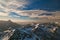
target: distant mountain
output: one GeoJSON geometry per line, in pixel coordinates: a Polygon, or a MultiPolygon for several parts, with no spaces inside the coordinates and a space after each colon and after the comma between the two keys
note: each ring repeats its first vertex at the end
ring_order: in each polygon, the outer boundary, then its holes
{"type": "Polygon", "coordinates": [[[10,27],[14,28],[19,27],[21,27],[21,25],[20,25],[9,20],[10,21],[0,21],[0,31],[4,31],[8,29],[10,27]]]}

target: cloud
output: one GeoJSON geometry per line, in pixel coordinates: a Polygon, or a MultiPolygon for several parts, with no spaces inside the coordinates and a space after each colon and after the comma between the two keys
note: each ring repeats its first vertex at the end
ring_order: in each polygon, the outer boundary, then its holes
{"type": "Polygon", "coordinates": [[[9,15],[9,17],[15,17],[19,18],[21,16],[19,15],[18,14],[14,12],[10,12],[9,15]]]}
{"type": "Polygon", "coordinates": [[[0,16],[8,16],[8,14],[6,13],[0,12],[0,16]]]}
{"type": "MultiPolygon", "coordinates": [[[[29,3],[25,0],[12,0],[14,1],[10,0],[0,0],[0,15],[3,16],[7,16],[10,12],[14,11],[13,12],[18,10],[15,9],[19,7],[23,8],[25,4],[29,3]],[[2,9],[3,9],[3,10],[2,11],[2,9]],[[4,14],[4,12],[5,12],[5,13],[4,14]]],[[[17,17],[16,14],[15,16],[17,17]]]]}
{"type": "Polygon", "coordinates": [[[54,0],[56,1],[52,0],[48,1],[50,0],[46,1],[48,0],[44,1],[46,0],[12,0],[14,1],[10,0],[0,0],[0,4],[6,8],[6,7],[11,9],[24,10],[39,10],[37,9],[45,10],[52,11],[56,10],[54,11],[60,10],[60,4],[59,6],[60,2],[58,0],[54,0]]]}
{"type": "Polygon", "coordinates": [[[13,0],[13,1],[12,0],[0,0],[1,2],[0,5],[2,5],[3,7],[6,7],[11,9],[15,9],[19,7],[23,8],[25,4],[25,5],[29,3],[26,0],[13,0]],[[3,5],[4,5],[4,6],[3,5]]]}
{"type": "Polygon", "coordinates": [[[19,21],[20,20],[40,20],[40,19],[39,15],[43,13],[60,13],[60,12],[56,11],[57,12],[51,12],[44,10],[36,10],[38,9],[34,10],[21,10],[22,9],[27,7],[24,5],[28,5],[29,4],[28,1],[24,0],[12,0],[14,1],[10,0],[0,0],[0,16],[4,16],[2,17],[0,17],[0,20],[4,19],[2,20],[6,19],[4,20],[10,20],[8,19],[19,21]],[[20,10],[17,9],[18,8],[20,7],[20,10]],[[24,18],[25,19],[23,19],[23,18],[24,18]]]}
{"type": "Polygon", "coordinates": [[[20,11],[16,11],[17,14],[23,16],[35,17],[39,17],[37,16],[43,13],[52,13],[47,11],[41,10],[24,10],[22,11],[18,12],[20,11]]]}
{"type": "Polygon", "coordinates": [[[19,7],[23,8],[24,6],[25,5],[29,3],[25,0],[12,0],[14,1],[10,0],[0,0],[0,15],[2,15],[3,17],[3,15],[7,16],[10,12],[16,12],[14,11],[19,12],[21,11],[19,11],[15,10],[19,7]],[[3,9],[3,10],[2,11],[2,9],[3,9]],[[5,12],[7,13],[4,13],[5,12]]]}

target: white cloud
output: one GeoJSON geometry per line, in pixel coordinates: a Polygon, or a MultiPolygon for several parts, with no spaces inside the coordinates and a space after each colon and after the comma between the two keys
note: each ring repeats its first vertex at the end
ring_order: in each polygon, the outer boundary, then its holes
{"type": "Polygon", "coordinates": [[[0,12],[0,16],[8,16],[8,13],[6,13],[0,12]]]}
{"type": "Polygon", "coordinates": [[[23,6],[29,3],[25,0],[12,0],[14,1],[10,0],[0,0],[0,4],[3,5],[1,4],[5,5],[5,9],[6,7],[11,9],[15,9],[19,7],[23,7],[21,8],[25,7],[23,6]]]}
{"type": "MultiPolygon", "coordinates": [[[[38,17],[39,18],[38,15],[43,13],[60,13],[60,11],[56,11],[56,12],[49,12],[44,10],[16,10],[18,7],[21,7],[24,8],[25,6],[24,5],[28,4],[28,1],[25,0],[0,0],[0,7],[2,11],[3,8],[4,12],[0,12],[0,16],[7,16],[8,17],[8,20],[10,16],[9,15],[10,12],[14,12],[17,13],[18,15],[22,15],[22,16],[29,16],[30,18],[35,18],[35,17],[38,17]],[[6,12],[4,13],[4,12],[6,12]]],[[[16,16],[15,14],[14,16],[17,18],[21,16],[16,16]]],[[[4,17],[3,19],[6,19],[7,20],[7,18],[4,17]]],[[[12,17],[10,19],[12,19],[12,17]]],[[[17,19],[14,19],[17,20],[17,19]]]]}
{"type": "Polygon", "coordinates": [[[10,0],[0,0],[0,7],[2,11],[2,9],[7,13],[0,12],[0,15],[3,16],[7,16],[11,11],[14,12],[19,12],[21,11],[17,11],[16,8],[21,7],[23,8],[25,4],[27,4],[29,3],[25,0],[12,0],[14,1],[10,0]]]}
{"type": "Polygon", "coordinates": [[[24,16],[36,17],[38,17],[39,14],[45,13],[49,13],[51,12],[40,10],[29,10],[17,11],[15,10],[17,14],[24,16]]]}

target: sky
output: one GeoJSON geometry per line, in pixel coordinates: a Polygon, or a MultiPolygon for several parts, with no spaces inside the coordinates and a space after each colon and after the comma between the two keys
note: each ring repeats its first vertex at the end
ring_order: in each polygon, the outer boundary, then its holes
{"type": "MultiPolygon", "coordinates": [[[[32,21],[40,20],[39,16],[42,16],[39,14],[46,13],[52,13],[59,12],[60,10],[60,4],[59,0],[12,0],[14,1],[10,0],[0,0],[0,20],[10,20],[8,19],[15,21],[13,20],[20,21],[22,20],[23,21],[27,20],[32,21]]],[[[46,16],[47,16],[47,15],[46,14],[46,16]]]]}

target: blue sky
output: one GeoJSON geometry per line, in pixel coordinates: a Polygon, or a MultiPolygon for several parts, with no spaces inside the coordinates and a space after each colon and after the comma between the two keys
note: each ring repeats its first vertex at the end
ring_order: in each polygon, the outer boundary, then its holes
{"type": "Polygon", "coordinates": [[[16,18],[18,18],[20,20],[22,19],[24,20],[25,19],[25,20],[36,20],[37,19],[37,20],[40,20],[40,18],[38,18],[38,16],[40,13],[52,13],[52,12],[60,11],[60,1],[59,0],[13,0],[13,1],[12,0],[0,0],[0,19],[1,19],[1,17],[4,17],[4,19],[6,18],[6,19],[10,17],[10,19],[13,18],[17,20],[16,18]],[[30,15],[32,12],[34,15],[30,15]],[[38,13],[35,15],[35,13],[38,13]],[[33,17],[32,19],[31,17],[33,17]],[[37,15],[37,16],[36,15],[37,15]],[[7,17],[7,18],[6,17],[7,17]]]}
{"type": "Polygon", "coordinates": [[[24,10],[34,10],[38,9],[50,11],[56,11],[60,10],[60,4],[59,0],[28,0],[29,2],[29,4],[24,6],[26,6],[27,7],[22,9],[24,10]]]}

